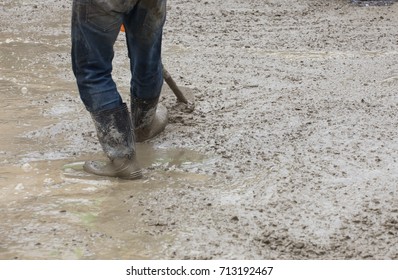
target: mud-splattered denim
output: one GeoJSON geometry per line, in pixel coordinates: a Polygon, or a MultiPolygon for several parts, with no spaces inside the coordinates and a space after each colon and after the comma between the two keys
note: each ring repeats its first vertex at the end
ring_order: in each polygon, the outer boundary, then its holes
{"type": "Polygon", "coordinates": [[[95,112],[102,110],[115,108],[121,106],[122,100],[112,76],[112,62],[114,55],[113,47],[117,38],[122,22],[125,27],[131,74],[131,94],[135,97],[142,99],[152,99],[159,96],[163,82],[161,56],[162,31],[166,16],[166,0],[74,0],[72,14],[72,65],[81,98],[88,111],[95,112]]]}

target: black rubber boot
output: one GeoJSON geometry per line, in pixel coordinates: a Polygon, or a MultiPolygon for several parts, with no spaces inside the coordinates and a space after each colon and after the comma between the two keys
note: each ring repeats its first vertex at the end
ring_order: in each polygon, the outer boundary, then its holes
{"type": "Polygon", "coordinates": [[[160,97],[154,99],[146,100],[139,99],[135,97],[132,97],[131,102],[131,107],[132,119],[134,123],[135,127],[135,136],[137,142],[141,142],[145,141],[154,137],[160,133],[164,130],[167,124],[168,120],[168,113],[166,108],[162,105],[158,103],[160,97]]]}
{"type": "Polygon", "coordinates": [[[96,161],[89,161],[84,164],[84,170],[89,173],[102,176],[117,177],[130,180],[137,179],[142,177],[142,173],[136,158],[135,141],[133,133],[133,124],[125,102],[121,107],[113,109],[106,110],[91,114],[97,133],[98,139],[105,153],[111,161],[107,163],[96,161]]]}

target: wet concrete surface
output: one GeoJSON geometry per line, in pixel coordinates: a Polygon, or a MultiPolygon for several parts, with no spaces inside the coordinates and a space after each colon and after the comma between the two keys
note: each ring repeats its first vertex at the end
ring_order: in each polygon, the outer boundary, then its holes
{"type": "MultiPolygon", "coordinates": [[[[177,0],[168,2],[168,17],[164,34],[164,64],[178,84],[195,95],[195,111],[183,110],[165,84],[162,101],[170,111],[170,123],[158,139],[138,145],[138,157],[145,169],[144,179],[133,182],[92,176],[79,170],[82,160],[103,158],[90,118],[79,99],[70,66],[70,2],[45,0],[38,3],[28,0],[5,0],[0,5],[0,91],[2,98],[0,120],[0,259],[321,259],[398,259],[398,187],[397,98],[398,75],[397,58],[398,6],[356,7],[348,1],[288,0],[253,1],[177,0]]],[[[126,102],[129,84],[128,61],[122,34],[116,45],[114,77],[126,102]]]]}

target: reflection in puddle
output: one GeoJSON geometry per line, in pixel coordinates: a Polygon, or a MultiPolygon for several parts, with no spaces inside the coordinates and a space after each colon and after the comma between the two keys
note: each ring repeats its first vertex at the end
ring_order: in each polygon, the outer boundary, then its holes
{"type": "MultiPolygon", "coordinates": [[[[168,171],[196,171],[197,167],[203,166],[203,162],[207,159],[203,155],[193,151],[181,149],[156,149],[152,146],[148,144],[137,144],[137,158],[140,164],[143,169],[144,175],[153,176],[153,172],[159,172],[159,170],[168,171]]],[[[70,178],[88,180],[93,180],[96,182],[100,177],[84,172],[83,167],[84,161],[66,163],[62,168],[65,178],[70,178]]],[[[89,159],[96,159],[103,155],[96,155],[94,156],[90,156],[89,159]]],[[[102,180],[118,180],[116,179],[103,177],[102,180]]],[[[106,158],[102,157],[101,160],[106,161],[106,158]]]]}

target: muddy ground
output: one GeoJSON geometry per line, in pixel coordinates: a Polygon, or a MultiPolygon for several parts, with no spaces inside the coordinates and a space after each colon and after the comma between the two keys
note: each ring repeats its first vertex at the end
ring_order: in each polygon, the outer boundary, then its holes
{"type": "MultiPolygon", "coordinates": [[[[164,34],[164,64],[179,85],[195,93],[195,111],[190,113],[177,106],[175,97],[166,87],[161,101],[170,109],[170,123],[163,134],[153,141],[138,145],[139,160],[145,168],[144,179],[133,182],[87,175],[77,169],[83,160],[103,158],[90,118],[79,99],[70,64],[70,23],[71,1],[51,0],[1,0],[0,5],[0,92],[2,97],[0,119],[0,259],[398,259],[398,114],[398,6],[357,7],[344,0],[168,0],[168,17],[164,34]]],[[[124,98],[128,103],[129,77],[125,41],[122,33],[116,45],[114,77],[124,98]]]]}

